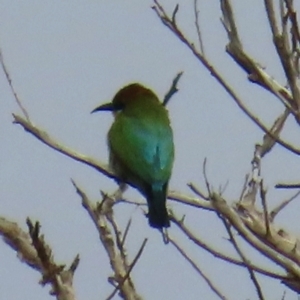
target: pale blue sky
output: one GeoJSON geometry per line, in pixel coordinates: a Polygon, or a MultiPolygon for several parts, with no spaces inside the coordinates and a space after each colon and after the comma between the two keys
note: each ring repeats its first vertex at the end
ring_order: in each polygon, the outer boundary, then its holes
{"type": "MultiPolygon", "coordinates": [[[[119,88],[130,82],[140,82],[150,87],[161,97],[166,93],[174,76],[180,71],[185,71],[179,85],[180,91],[168,105],[175,135],[176,159],[170,188],[190,193],[185,184],[191,181],[203,187],[202,162],[207,157],[209,178],[216,187],[229,181],[225,196],[232,201],[238,199],[245,175],[249,171],[255,143],[262,141],[262,132],[249,121],[206,70],[200,65],[183,44],[164,27],[151,9],[152,1],[133,0],[129,2],[95,0],[75,1],[1,0],[0,5],[0,44],[15,87],[33,122],[66,145],[103,161],[107,161],[106,133],[112,121],[111,114],[90,115],[90,111],[97,105],[111,99],[119,88]]],[[[99,189],[111,192],[117,187],[112,180],[49,149],[13,123],[11,113],[21,113],[14,100],[2,71],[0,77],[0,137],[1,141],[0,162],[0,215],[15,220],[24,227],[26,216],[40,221],[47,240],[53,248],[56,261],[69,264],[78,252],[81,256],[81,263],[74,278],[78,299],[104,299],[113,290],[106,280],[111,273],[106,255],[91,221],[82,207],[69,178],[72,178],[96,201],[99,197],[99,189]]],[[[139,210],[127,205],[118,205],[117,218],[123,229],[129,217],[133,217],[132,229],[128,238],[128,253],[133,258],[145,236],[149,238],[145,252],[133,272],[137,290],[146,299],[191,299],[217,299],[207,286],[176,252],[172,246],[163,244],[159,233],[149,227],[146,219],[139,210]]],[[[278,116],[282,108],[278,101],[258,87],[247,82],[245,75],[224,52],[227,37],[220,22],[219,1],[202,0],[200,4],[203,35],[207,55],[236,89],[241,98],[269,124],[278,116]]],[[[244,46],[276,79],[285,84],[275,51],[271,47],[270,33],[261,0],[234,0],[234,4],[244,46]]],[[[0,242],[0,299],[34,299],[51,300],[47,288],[38,287],[39,274],[19,262],[10,248],[0,242]]],[[[196,248],[180,235],[174,225],[170,230],[211,277],[230,300],[257,299],[247,272],[217,261],[211,256],[196,248]]],[[[278,146],[263,162],[263,174],[268,188],[271,207],[290,194],[272,189],[277,181],[299,180],[300,168],[299,159],[278,146]]],[[[186,221],[198,235],[220,248],[229,249],[224,239],[225,233],[213,213],[190,209],[169,201],[170,205],[178,215],[186,214],[186,221]]],[[[177,20],[189,37],[197,43],[194,25],[193,1],[161,1],[170,12],[177,2],[181,4],[177,20]]],[[[294,211],[300,208],[296,202],[283,212],[277,221],[299,234],[294,211]]],[[[280,299],[283,288],[278,282],[262,280],[267,299],[280,299]]],[[[298,128],[290,121],[284,135],[297,143],[298,128]]],[[[138,193],[131,191],[127,195],[139,200],[143,198],[138,193]]],[[[288,292],[287,299],[297,299],[293,292],[288,292]]]]}

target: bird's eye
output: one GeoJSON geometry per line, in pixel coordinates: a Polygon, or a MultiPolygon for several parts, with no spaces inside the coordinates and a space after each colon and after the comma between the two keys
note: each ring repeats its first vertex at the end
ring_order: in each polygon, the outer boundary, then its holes
{"type": "Polygon", "coordinates": [[[119,111],[124,109],[125,105],[124,104],[119,102],[120,103],[116,103],[114,106],[114,111],[119,111]]]}

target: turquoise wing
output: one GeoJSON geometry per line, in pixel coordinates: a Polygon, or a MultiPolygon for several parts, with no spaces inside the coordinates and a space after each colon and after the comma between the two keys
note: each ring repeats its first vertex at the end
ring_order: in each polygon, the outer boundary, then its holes
{"type": "Polygon", "coordinates": [[[150,120],[143,120],[126,116],[120,116],[115,121],[110,130],[108,138],[110,150],[117,161],[121,162],[131,174],[147,183],[164,183],[168,181],[171,175],[174,157],[174,153],[173,134],[169,122],[162,122],[150,120]]]}

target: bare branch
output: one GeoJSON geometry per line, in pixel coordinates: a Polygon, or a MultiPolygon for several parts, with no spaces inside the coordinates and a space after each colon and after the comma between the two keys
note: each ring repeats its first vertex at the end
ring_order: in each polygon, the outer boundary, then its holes
{"type": "Polygon", "coordinates": [[[200,14],[199,10],[198,9],[198,0],[194,0],[194,7],[195,25],[196,29],[199,43],[200,48],[200,52],[204,57],[206,56],[205,53],[204,46],[203,42],[202,37],[200,26],[199,14],[200,14]]]}
{"type": "Polygon", "coordinates": [[[28,233],[24,232],[18,225],[17,223],[8,220],[0,216],[0,234],[3,238],[5,243],[9,245],[11,248],[17,252],[18,258],[29,266],[39,271],[43,270],[42,269],[42,265],[40,260],[34,247],[33,247],[31,239],[28,233]]]}
{"type": "Polygon", "coordinates": [[[14,123],[20,125],[27,131],[37,138],[39,140],[51,148],[73,159],[89,166],[95,169],[100,172],[106,176],[114,179],[118,179],[118,178],[109,167],[109,166],[87,156],[83,154],[77,152],[59,143],[46,132],[40,129],[30,122],[21,117],[17,115],[13,115],[14,119],[14,123]]]}
{"type": "Polygon", "coordinates": [[[267,205],[266,196],[266,191],[263,184],[263,180],[261,180],[260,185],[260,195],[262,203],[264,218],[265,223],[266,233],[267,236],[271,235],[270,224],[268,209],[267,205]]]}
{"type": "Polygon", "coordinates": [[[270,221],[273,222],[275,218],[278,214],[281,211],[290,203],[300,195],[300,191],[298,191],[298,192],[291,197],[292,198],[287,199],[281,203],[270,212],[270,221]]]}
{"type": "MultiPolygon", "coordinates": [[[[247,175],[246,173],[244,182],[239,199],[239,203],[240,202],[245,198],[245,194],[247,189],[249,177],[250,177],[248,173],[247,175]]],[[[249,202],[252,203],[252,200],[249,202]]],[[[254,196],[255,198],[255,195],[254,196]]]]}
{"type": "Polygon", "coordinates": [[[125,281],[128,279],[130,274],[132,270],[136,264],[142,253],[145,247],[148,240],[149,239],[145,239],[142,244],[138,252],[130,266],[126,274],[123,278],[121,282],[117,285],[115,289],[106,299],[106,300],[110,300],[114,297],[118,290],[120,290],[125,281]]]}
{"type": "Polygon", "coordinates": [[[221,19],[223,25],[227,33],[228,37],[228,38],[232,44],[234,44],[237,48],[242,49],[242,43],[241,43],[236,24],[235,25],[234,14],[231,5],[231,4],[229,0],[220,0],[221,10],[223,14],[223,19],[221,19]]]}
{"type": "Polygon", "coordinates": [[[173,95],[178,92],[178,90],[177,85],[183,73],[184,72],[179,72],[173,80],[172,84],[169,90],[165,96],[163,101],[163,105],[166,106],[170,100],[173,95]]]}
{"type": "Polygon", "coordinates": [[[275,185],[275,188],[282,189],[299,189],[300,187],[300,183],[294,183],[296,184],[290,183],[292,184],[283,183],[279,183],[275,185]]]}
{"type": "Polygon", "coordinates": [[[205,199],[203,200],[195,197],[189,196],[183,193],[173,191],[169,191],[168,195],[168,199],[188,205],[194,207],[201,208],[207,210],[213,210],[213,208],[210,202],[205,199]]]}
{"type": "Polygon", "coordinates": [[[130,228],[132,221],[131,217],[128,221],[128,222],[125,229],[121,243],[121,248],[123,248],[125,244],[126,238],[130,228]]]}
{"type": "Polygon", "coordinates": [[[275,10],[273,4],[273,0],[264,0],[266,10],[270,26],[270,27],[272,31],[273,36],[277,36],[280,35],[280,34],[277,23],[275,14],[275,10]]]}
{"type": "Polygon", "coordinates": [[[276,96],[295,117],[297,117],[297,108],[293,100],[291,92],[288,89],[281,85],[273,78],[268,74],[264,70],[259,63],[255,62],[244,50],[240,39],[238,33],[236,23],[234,17],[233,11],[229,0],[221,0],[221,6],[223,17],[223,24],[226,30],[228,35],[229,43],[226,48],[226,50],[233,59],[248,75],[248,79],[252,82],[259,85],[276,96]]]}
{"type": "Polygon", "coordinates": [[[259,283],[257,279],[254,271],[252,267],[251,268],[251,263],[241,249],[238,244],[232,232],[231,227],[231,226],[226,219],[222,218],[221,218],[229,236],[230,241],[234,247],[236,251],[244,263],[250,275],[251,280],[253,283],[255,287],[258,297],[260,300],[264,300],[265,298],[263,295],[262,290],[259,283]]]}
{"type": "Polygon", "coordinates": [[[176,26],[176,16],[179,9],[179,4],[176,4],[176,5],[172,14],[172,21],[176,26]]]}
{"type": "Polygon", "coordinates": [[[178,244],[176,241],[170,238],[169,239],[170,242],[177,250],[187,261],[193,268],[205,281],[209,286],[214,293],[221,299],[225,300],[227,299],[219,290],[208,277],[185,252],[178,244]]]}
{"type": "Polygon", "coordinates": [[[263,138],[263,142],[261,152],[261,157],[263,157],[268,153],[271,151],[280,135],[281,132],[284,126],[285,122],[290,114],[290,110],[286,108],[284,112],[276,119],[272,126],[270,130],[270,132],[275,138],[275,139],[270,135],[266,132],[263,138]]]}
{"type": "Polygon", "coordinates": [[[298,278],[300,274],[300,268],[296,261],[299,261],[299,257],[295,248],[295,244],[287,238],[282,236],[279,232],[274,229],[270,235],[266,236],[265,222],[261,215],[252,208],[247,212],[248,207],[238,206],[237,210],[227,205],[226,201],[214,192],[211,198],[215,209],[230,221],[230,222],[243,238],[263,255],[282,267],[298,278]],[[270,245],[270,247],[266,242],[266,238],[270,245]],[[255,235],[252,234],[254,231],[255,235]]]}
{"type": "MultiPolygon", "coordinates": [[[[256,125],[266,133],[276,140],[276,142],[290,151],[300,156],[300,149],[296,148],[290,144],[275,136],[270,131],[256,116],[256,115],[249,110],[244,104],[224,78],[219,74],[211,63],[205,59],[205,58],[201,53],[197,51],[193,44],[188,40],[177,26],[167,14],[157,0],[154,0],[156,5],[152,7],[155,12],[164,25],[172,31],[192,52],[193,54],[203,65],[210,73],[221,85],[225,90],[231,97],[239,107],[256,125]]],[[[284,97],[288,97],[289,93],[288,91],[280,86],[279,90],[274,86],[274,82],[264,71],[255,64],[257,71],[269,85],[274,87],[270,90],[273,92],[283,101],[285,101],[284,97]]],[[[291,112],[297,116],[297,111],[292,109],[291,105],[286,101],[286,106],[291,109],[291,112]]]]}
{"type": "Polygon", "coordinates": [[[188,186],[195,194],[203,199],[204,199],[208,201],[209,199],[209,197],[204,195],[204,193],[202,193],[193,183],[189,183],[187,184],[188,186]]]}
{"type": "Polygon", "coordinates": [[[87,211],[93,221],[95,226],[98,231],[100,239],[109,258],[111,267],[114,271],[114,275],[111,280],[118,284],[114,286],[120,291],[120,297],[127,300],[141,300],[141,298],[136,291],[130,276],[130,268],[125,251],[124,247],[117,244],[117,236],[112,233],[117,231],[111,231],[109,224],[116,223],[113,219],[113,213],[112,208],[115,200],[103,193],[103,197],[102,202],[95,207],[90,201],[85,193],[78,187],[74,181],[72,181],[75,188],[82,201],[82,205],[87,211]]]}
{"type": "Polygon", "coordinates": [[[300,122],[299,112],[300,104],[300,82],[297,75],[298,74],[297,67],[298,67],[293,60],[292,56],[290,54],[291,50],[290,48],[289,39],[286,27],[285,13],[283,5],[283,0],[281,2],[281,14],[282,24],[283,28],[281,34],[279,31],[276,20],[275,13],[272,0],[264,0],[266,9],[268,16],[269,21],[273,36],[273,41],[276,49],[288,82],[291,89],[293,101],[297,111],[296,120],[300,122]]]}
{"type": "Polygon", "coordinates": [[[75,300],[76,298],[73,286],[73,280],[74,274],[79,263],[79,256],[77,255],[69,268],[65,270],[65,266],[56,264],[53,257],[51,249],[46,243],[43,236],[41,236],[39,232],[40,228],[39,223],[34,224],[29,220],[27,221],[30,231],[30,235],[22,230],[17,224],[0,217],[0,234],[6,243],[16,251],[20,260],[36,270],[39,271],[42,276],[42,280],[39,282],[43,285],[50,284],[52,288],[50,292],[51,294],[56,296],[58,300],[75,300]]]}
{"type": "Polygon", "coordinates": [[[17,94],[13,85],[11,77],[7,67],[6,66],[4,60],[3,54],[1,48],[0,51],[0,63],[3,71],[5,75],[7,81],[9,85],[13,95],[15,99],[17,104],[21,110],[27,121],[30,122],[29,114],[22,104],[22,103],[17,94]]]}
{"type": "Polygon", "coordinates": [[[261,158],[262,146],[256,143],[253,158],[251,162],[252,167],[250,179],[248,185],[248,189],[246,188],[242,198],[241,197],[239,203],[245,206],[247,206],[254,207],[256,199],[257,192],[261,179],[261,158]]]}
{"type": "Polygon", "coordinates": [[[287,12],[286,17],[289,18],[291,25],[291,33],[292,45],[292,49],[293,53],[297,53],[299,44],[300,44],[300,36],[299,25],[297,19],[297,14],[293,6],[293,1],[289,0],[284,0],[284,2],[286,6],[287,12]]]}
{"type": "Polygon", "coordinates": [[[206,168],[207,162],[207,158],[205,158],[203,162],[203,174],[207,190],[207,191],[210,197],[211,191],[211,190],[209,182],[207,175],[206,168]]]}
{"type": "MultiPolygon", "coordinates": [[[[232,264],[242,267],[246,267],[247,266],[243,262],[239,260],[224,254],[219,251],[216,250],[205,242],[204,242],[199,238],[194,235],[186,226],[182,221],[177,218],[172,214],[171,219],[178,227],[192,242],[217,258],[232,264]]],[[[274,272],[269,271],[258,266],[251,264],[251,268],[257,272],[263,275],[273,278],[283,280],[287,279],[285,275],[281,275],[274,272]]]]}

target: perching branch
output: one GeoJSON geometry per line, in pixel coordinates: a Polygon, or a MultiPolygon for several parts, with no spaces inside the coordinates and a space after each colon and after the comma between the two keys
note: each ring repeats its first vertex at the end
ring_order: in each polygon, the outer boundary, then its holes
{"type": "Polygon", "coordinates": [[[77,152],[72,149],[65,146],[58,142],[47,133],[36,126],[32,123],[28,121],[24,118],[20,116],[13,114],[14,119],[14,123],[23,126],[24,130],[28,132],[37,138],[37,139],[51,148],[73,159],[89,166],[93,168],[110,178],[117,179],[117,177],[109,167],[109,166],[96,160],[85,155],[77,152]]]}

